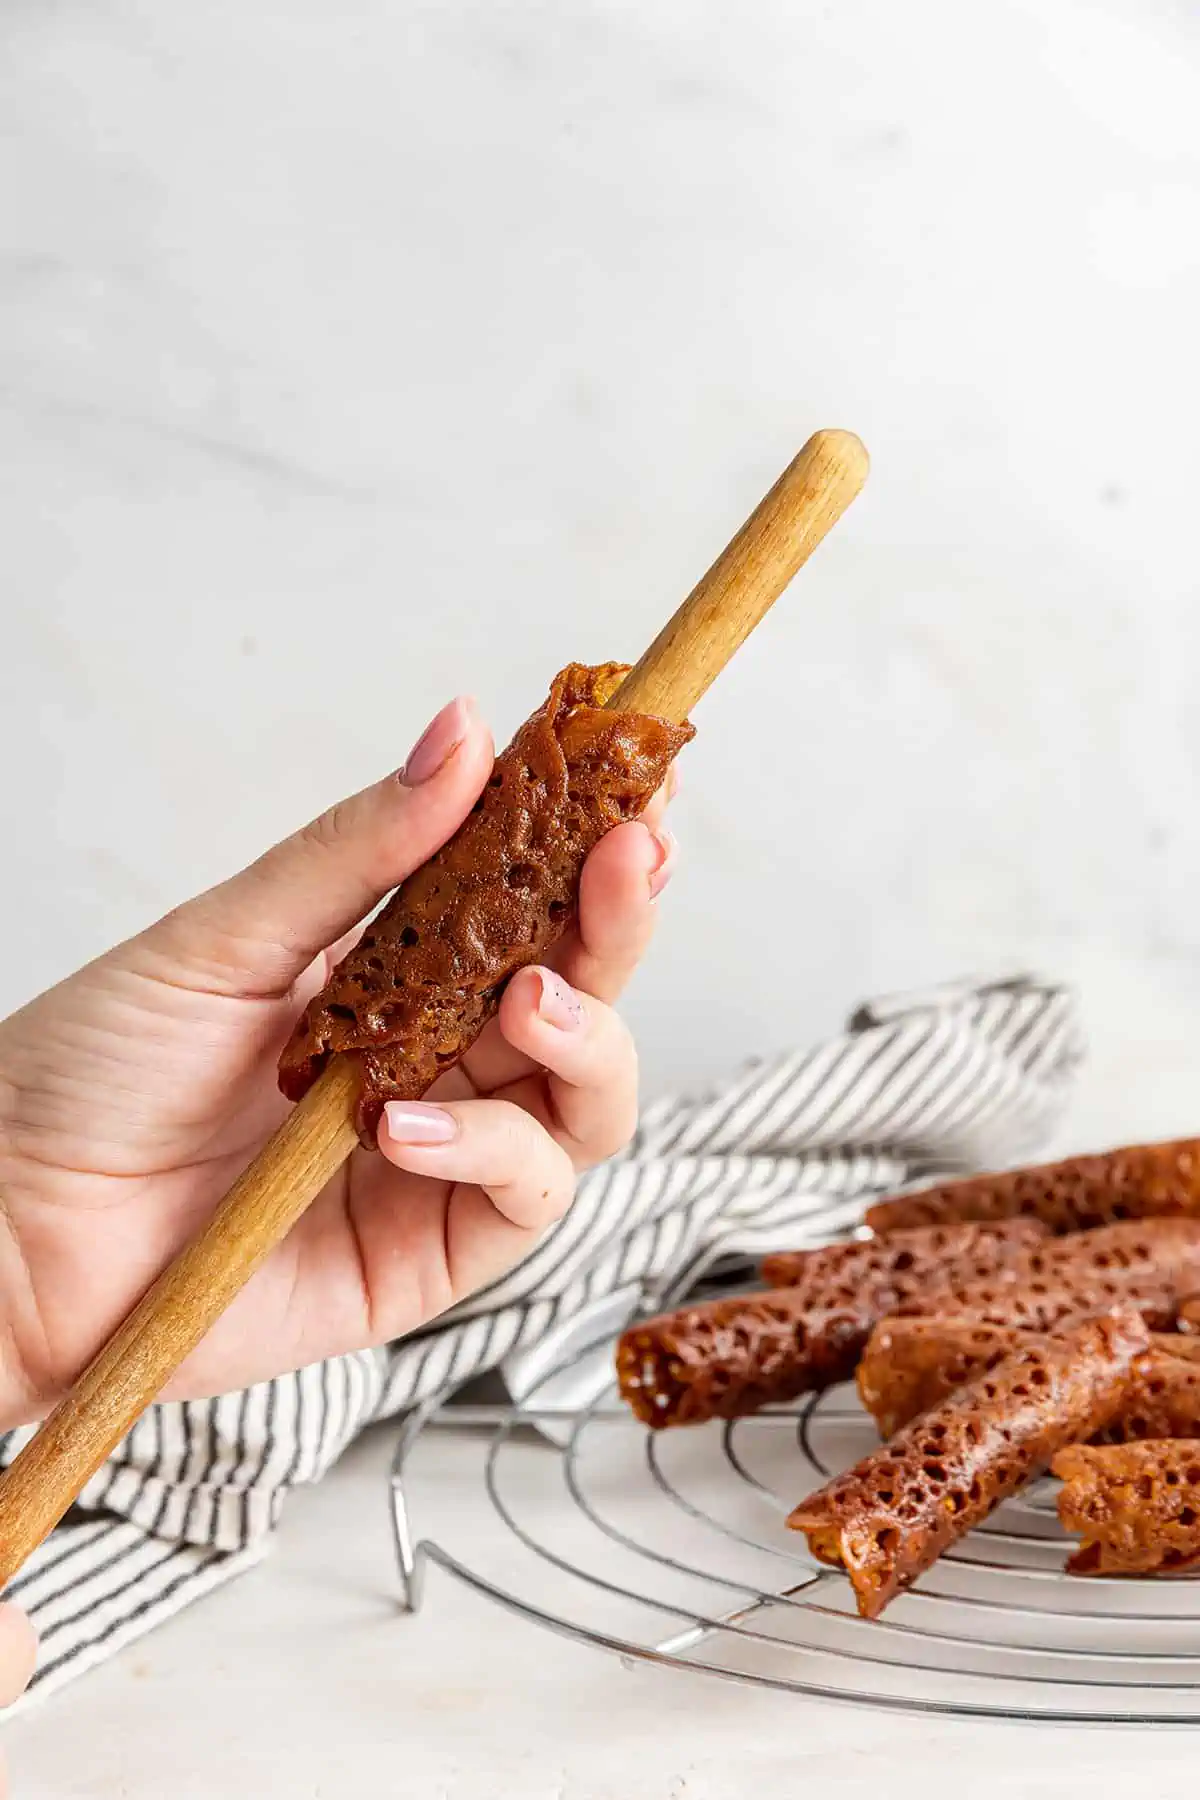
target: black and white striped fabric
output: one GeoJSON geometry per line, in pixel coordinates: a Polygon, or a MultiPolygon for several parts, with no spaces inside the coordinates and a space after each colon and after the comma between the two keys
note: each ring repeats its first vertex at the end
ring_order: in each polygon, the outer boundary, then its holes
{"type": "MultiPolygon", "coordinates": [[[[42,1654],[29,1702],[106,1657],[262,1557],[289,1491],[321,1478],[360,1429],[484,1371],[500,1370],[519,1391],[522,1363],[549,1334],[602,1297],[628,1293],[630,1307],[671,1303],[704,1276],[775,1249],[826,1240],[851,1228],[879,1195],[953,1172],[1012,1163],[1043,1143],[1059,1119],[1082,1050],[1074,1002],[1062,987],[1025,977],[998,982],[964,982],[863,1006],[842,1037],[758,1064],[702,1099],[671,1099],[648,1108],[629,1151],[582,1179],[571,1211],[516,1270],[400,1344],[338,1358],[219,1399],[152,1407],[89,1485],[69,1518],[32,1559],[8,1589],[38,1624],[42,1654]]],[[[28,1433],[0,1438],[0,1461],[9,1461],[28,1433]]]]}

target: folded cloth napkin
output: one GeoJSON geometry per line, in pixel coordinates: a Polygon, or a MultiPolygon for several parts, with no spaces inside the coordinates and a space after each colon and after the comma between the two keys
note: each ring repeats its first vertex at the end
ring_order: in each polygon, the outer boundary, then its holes
{"type": "MultiPolygon", "coordinates": [[[[33,1617],[40,1634],[40,1665],[25,1704],[94,1665],[262,1557],[289,1490],[320,1478],[362,1428],[487,1371],[499,1370],[516,1392],[540,1341],[602,1297],[628,1293],[628,1311],[672,1303],[700,1279],[771,1250],[829,1239],[853,1227],[870,1201],[918,1181],[1019,1159],[1044,1142],[1058,1121],[1082,1051],[1074,1001],[1061,986],[1022,977],[996,982],[962,982],[866,1005],[856,1011],[845,1034],[810,1049],[756,1063],[730,1083],[698,1099],[668,1099],[648,1108],[629,1150],[583,1178],[570,1211],[519,1267],[414,1335],[388,1347],[340,1357],[217,1399],[153,1406],[88,1485],[68,1519],[26,1564],[7,1590],[33,1617]]],[[[0,1437],[0,1462],[10,1462],[29,1431],[0,1437]]]]}

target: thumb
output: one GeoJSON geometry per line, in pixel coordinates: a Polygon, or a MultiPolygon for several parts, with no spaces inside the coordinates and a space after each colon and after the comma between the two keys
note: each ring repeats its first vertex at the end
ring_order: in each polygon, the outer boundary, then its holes
{"type": "Polygon", "coordinates": [[[173,911],[129,947],[202,976],[205,984],[243,995],[276,995],[285,992],[316,956],[365,916],[387,893],[442,846],[467,815],[493,766],[492,739],[470,699],[458,698],[443,709],[420,738],[403,769],[334,806],[231,879],[173,911]]]}

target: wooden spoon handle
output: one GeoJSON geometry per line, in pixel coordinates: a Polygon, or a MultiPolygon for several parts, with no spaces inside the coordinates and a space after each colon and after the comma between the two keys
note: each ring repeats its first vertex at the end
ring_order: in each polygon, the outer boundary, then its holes
{"type": "MultiPolygon", "coordinates": [[[[336,1057],[226,1196],[205,1227],[164,1271],[0,1479],[0,1584],[8,1580],[45,1536],[273,1248],[281,1241],[353,1149],[359,1076],[354,1057],[336,1057]]],[[[856,437],[832,430],[810,440],[613,696],[608,705],[682,721],[856,494],[867,476],[867,455],[856,437]]]]}

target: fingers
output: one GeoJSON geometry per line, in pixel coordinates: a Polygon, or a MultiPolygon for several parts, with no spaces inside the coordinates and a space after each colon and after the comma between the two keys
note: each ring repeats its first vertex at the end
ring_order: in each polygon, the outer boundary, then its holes
{"type": "Polygon", "coordinates": [[[406,1202],[403,1217],[424,1250],[399,1262],[381,1248],[397,1231],[396,1209],[374,1182],[374,1205],[364,1192],[358,1223],[362,1243],[375,1246],[374,1261],[391,1273],[380,1277],[379,1318],[411,1314],[414,1279],[424,1317],[470,1293],[517,1262],[570,1205],[577,1171],[609,1156],[629,1139],[638,1111],[636,1058],[631,1038],[617,1016],[604,1004],[579,994],[550,970],[530,969],[515,978],[505,996],[501,1014],[520,1056],[540,1071],[510,1086],[505,1098],[448,1100],[441,1104],[392,1102],[384,1110],[377,1145],[388,1163],[426,1181],[444,1215],[439,1229],[418,1230],[417,1209],[406,1202]]]}
{"type": "MultiPolygon", "coordinates": [[[[440,1243],[446,1304],[465,1296],[521,1259],[545,1229],[562,1216],[573,1198],[575,1174],[569,1154],[530,1114],[514,1104],[494,1099],[441,1104],[392,1102],[386,1106],[377,1139],[386,1160],[409,1173],[452,1184],[444,1201],[445,1211],[440,1243]]],[[[438,1291],[437,1277],[427,1272],[421,1286],[425,1297],[438,1291]]]]}
{"type": "Polygon", "coordinates": [[[27,1617],[13,1604],[0,1604],[0,1707],[11,1705],[26,1688],[35,1666],[37,1646],[36,1635],[27,1617]]]}
{"type": "Polygon", "coordinates": [[[607,1002],[613,1002],[624,989],[650,943],[656,921],[654,904],[673,874],[678,848],[674,836],[663,824],[653,831],[640,821],[620,826],[607,835],[588,858],[581,876],[577,930],[555,962],[570,985],[607,1002]]]}
{"type": "Polygon", "coordinates": [[[378,1136],[379,1148],[389,1162],[406,1171],[444,1181],[478,1185],[503,1217],[523,1230],[540,1231],[563,1215],[573,1197],[575,1172],[569,1155],[529,1113],[508,1102],[490,1099],[440,1104],[421,1102],[391,1102],[385,1107],[378,1136]]]}
{"type": "Polygon", "coordinates": [[[151,959],[164,957],[228,991],[243,994],[283,994],[325,947],[348,931],[395,886],[437,850],[465,818],[490,773],[493,757],[491,738],[469,699],[458,699],[442,710],[418,742],[403,769],[335,806],[227,882],[179,908],[130,947],[151,959]]]}
{"type": "MultiPolygon", "coordinates": [[[[650,941],[656,920],[654,903],[672,874],[676,855],[675,838],[661,826],[654,833],[641,821],[621,825],[608,833],[587,859],[581,879],[577,926],[552,953],[552,963],[574,989],[607,1002],[617,999],[650,941]]],[[[503,1026],[492,1025],[464,1060],[463,1067],[478,1091],[490,1092],[506,1087],[536,1066],[512,1045],[503,1026]]]]}
{"type": "Polygon", "coordinates": [[[638,1068],[634,1041],[623,1020],[608,1006],[575,990],[557,972],[531,968],[512,980],[500,1009],[500,1026],[509,1044],[545,1072],[545,1090],[540,1079],[531,1079],[507,1090],[506,1096],[537,1112],[545,1111],[542,1093],[548,1090],[549,1106],[543,1122],[570,1156],[577,1171],[588,1168],[621,1150],[633,1134],[638,1112],[638,1068]]]}

